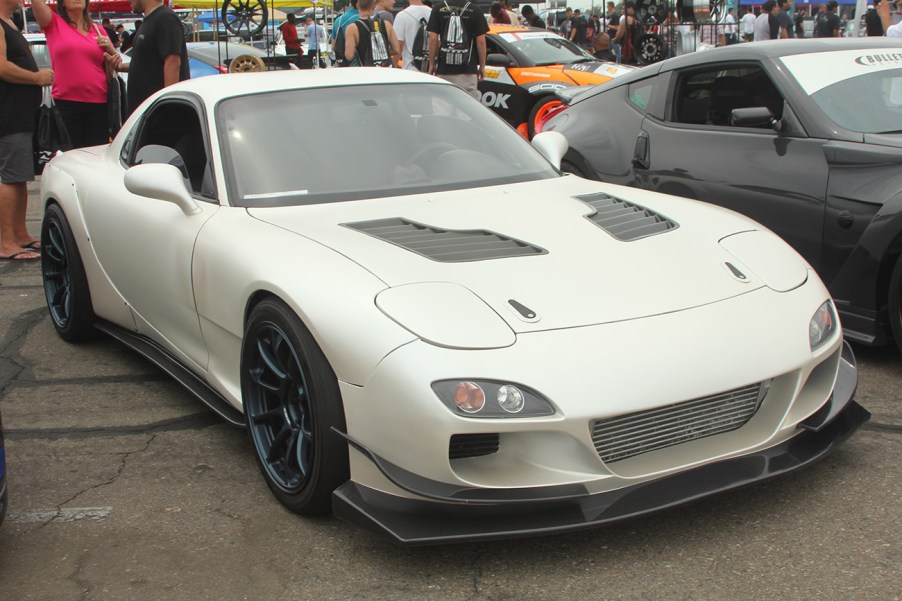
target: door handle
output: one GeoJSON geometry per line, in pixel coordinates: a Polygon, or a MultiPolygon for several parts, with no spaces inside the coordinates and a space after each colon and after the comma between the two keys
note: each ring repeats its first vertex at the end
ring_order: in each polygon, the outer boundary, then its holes
{"type": "Polygon", "coordinates": [[[646,132],[642,131],[637,138],[632,163],[633,167],[639,169],[649,169],[650,165],[649,158],[649,139],[646,132]]]}

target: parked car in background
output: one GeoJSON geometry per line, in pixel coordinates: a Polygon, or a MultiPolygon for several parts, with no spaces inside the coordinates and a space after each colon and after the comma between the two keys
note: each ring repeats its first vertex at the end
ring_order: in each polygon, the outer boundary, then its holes
{"type": "Polygon", "coordinates": [[[902,66],[898,42],[884,38],[787,40],[736,45],[674,58],[574,96],[539,128],[563,133],[571,143],[563,168],[588,177],[698,199],[738,211],[771,228],[805,257],[829,287],[849,339],[870,345],[894,340],[902,349],[902,66]]]}
{"type": "Polygon", "coordinates": [[[487,65],[484,78],[478,84],[480,102],[493,110],[529,139],[534,135],[534,123],[561,103],[554,92],[570,87],[603,83],[632,71],[634,67],[599,60],[577,45],[548,30],[506,25],[490,25],[486,36],[487,54],[487,65]]]}
{"type": "Polygon", "coordinates": [[[274,56],[266,51],[243,43],[223,42],[191,42],[186,45],[192,78],[221,73],[236,72],[255,70],[285,70],[297,68],[294,63],[289,57],[280,56],[274,56]]]}

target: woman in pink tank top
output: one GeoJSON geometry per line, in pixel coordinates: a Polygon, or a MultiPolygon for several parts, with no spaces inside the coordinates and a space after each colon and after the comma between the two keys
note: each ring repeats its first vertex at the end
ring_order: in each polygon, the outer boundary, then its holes
{"type": "Polygon", "coordinates": [[[58,0],[56,14],[51,10],[44,0],[33,0],[32,6],[35,17],[45,34],[55,77],[52,89],[52,96],[65,123],[74,148],[104,144],[109,141],[109,129],[107,115],[108,78],[105,68],[105,55],[116,55],[116,50],[103,29],[92,22],[88,8],[88,0],[58,0]]]}

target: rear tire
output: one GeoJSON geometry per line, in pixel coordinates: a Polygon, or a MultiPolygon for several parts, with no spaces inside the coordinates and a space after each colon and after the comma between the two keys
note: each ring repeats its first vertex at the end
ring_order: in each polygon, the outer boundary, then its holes
{"type": "Polygon", "coordinates": [[[58,204],[51,204],[46,208],[41,231],[42,259],[42,276],[45,296],[52,322],[59,336],[69,342],[79,342],[92,338],[95,333],[94,325],[95,319],[88,283],[78,248],[64,212],[58,204]]]}
{"type": "Polygon", "coordinates": [[[529,137],[530,141],[534,136],[536,123],[542,119],[549,111],[562,105],[562,101],[558,98],[552,95],[547,95],[540,98],[535,104],[530,112],[529,118],[527,124],[529,137]]]}
{"type": "Polygon", "coordinates": [[[895,265],[891,277],[888,298],[888,311],[891,331],[895,342],[900,351],[902,351],[902,256],[900,256],[895,265]]]}
{"type": "Polygon", "coordinates": [[[277,299],[265,299],[254,308],[249,317],[242,346],[241,367],[242,396],[248,433],[256,452],[258,465],[273,494],[287,509],[300,514],[317,514],[331,511],[331,493],[349,478],[347,443],[332,428],[345,431],[345,423],[341,396],[336,378],[324,355],[309,332],[290,308],[277,299]]]}

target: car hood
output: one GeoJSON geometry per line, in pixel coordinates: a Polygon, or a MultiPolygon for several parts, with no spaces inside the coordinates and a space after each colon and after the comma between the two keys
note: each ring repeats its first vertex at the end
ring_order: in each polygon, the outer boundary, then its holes
{"type": "Polygon", "coordinates": [[[753,222],[730,211],[689,200],[567,176],[539,182],[399,197],[299,207],[247,209],[252,216],[315,240],[369,270],[388,287],[375,302],[392,316],[421,312],[424,320],[440,321],[443,315],[461,311],[472,317],[471,324],[486,322],[486,305],[515,333],[607,323],[680,311],[730,298],[767,286],[782,292],[801,285],[808,276],[807,264],[782,241],[753,222]],[[648,221],[657,233],[636,237],[618,228],[617,223],[637,216],[648,221]],[[588,217],[613,214],[605,229],[588,217]],[[636,207],[611,205],[606,196],[627,201],[636,207]]]}
{"type": "Polygon", "coordinates": [[[520,75],[528,78],[532,73],[534,78],[545,77],[554,80],[572,83],[577,86],[597,85],[626,74],[636,69],[628,65],[599,61],[531,67],[524,67],[520,75]]]}

